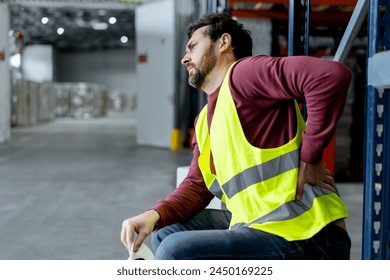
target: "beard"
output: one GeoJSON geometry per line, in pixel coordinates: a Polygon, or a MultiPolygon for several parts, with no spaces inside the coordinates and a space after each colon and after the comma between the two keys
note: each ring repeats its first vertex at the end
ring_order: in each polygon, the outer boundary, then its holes
{"type": "Polygon", "coordinates": [[[198,89],[201,89],[204,82],[205,82],[206,78],[208,75],[212,70],[216,64],[216,57],[212,51],[211,52],[211,48],[205,55],[202,59],[199,68],[194,65],[191,65],[194,73],[189,75],[188,81],[190,85],[198,89]]]}
{"type": "Polygon", "coordinates": [[[204,73],[201,73],[198,69],[194,68],[195,73],[189,76],[188,80],[189,84],[195,88],[200,89],[205,79],[205,77],[204,73]]]}

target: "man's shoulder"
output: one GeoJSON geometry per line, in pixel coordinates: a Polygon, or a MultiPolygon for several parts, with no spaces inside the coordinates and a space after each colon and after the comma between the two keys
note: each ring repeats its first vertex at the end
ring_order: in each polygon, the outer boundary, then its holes
{"type": "Polygon", "coordinates": [[[242,58],[238,60],[237,64],[244,63],[252,63],[264,61],[268,61],[276,58],[266,55],[255,55],[253,56],[249,56],[242,58]]]}
{"type": "Polygon", "coordinates": [[[257,55],[253,56],[250,56],[239,59],[233,69],[241,69],[238,71],[251,71],[250,69],[254,68],[254,67],[258,68],[259,67],[265,67],[273,65],[279,58],[266,55],[257,55]]]}

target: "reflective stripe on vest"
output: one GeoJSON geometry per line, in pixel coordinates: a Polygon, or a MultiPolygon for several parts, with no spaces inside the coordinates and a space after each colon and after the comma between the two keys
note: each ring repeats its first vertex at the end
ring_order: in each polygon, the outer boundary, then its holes
{"type": "Polygon", "coordinates": [[[207,121],[207,104],[199,115],[195,129],[200,154],[198,163],[205,182],[210,191],[224,202],[232,214],[230,229],[246,226],[261,230],[281,236],[288,240],[308,239],[330,222],[347,216],[346,207],[337,194],[318,187],[308,185],[304,187],[303,199],[299,201],[295,200],[299,163],[299,148],[302,140],[301,135],[305,125],[296,102],[295,107],[298,123],[296,136],[286,144],[276,148],[262,149],[255,147],[248,142],[242,128],[233,99],[230,92],[228,77],[230,72],[230,68],[221,87],[209,132],[207,121]],[[211,151],[216,174],[212,173],[210,168],[211,156],[211,151]]]}
{"type": "Polygon", "coordinates": [[[244,226],[249,226],[252,224],[261,224],[269,222],[281,221],[294,218],[300,215],[312,207],[315,198],[324,195],[331,194],[332,191],[322,188],[314,186],[309,185],[305,185],[305,190],[301,200],[296,200],[290,201],[282,205],[278,208],[267,214],[255,220],[250,223],[244,224],[235,224],[231,229],[238,228],[244,226]]]}

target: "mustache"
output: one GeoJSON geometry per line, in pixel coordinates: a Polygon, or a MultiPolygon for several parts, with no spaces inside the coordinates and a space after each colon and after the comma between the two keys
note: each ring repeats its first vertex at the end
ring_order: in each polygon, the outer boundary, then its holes
{"type": "Polygon", "coordinates": [[[186,66],[186,70],[189,71],[190,68],[196,68],[195,65],[191,64],[187,64],[186,66]]]}

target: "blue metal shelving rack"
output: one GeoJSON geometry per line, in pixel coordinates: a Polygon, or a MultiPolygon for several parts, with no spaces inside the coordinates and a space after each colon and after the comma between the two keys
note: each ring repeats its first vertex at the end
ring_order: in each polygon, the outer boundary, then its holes
{"type": "Polygon", "coordinates": [[[389,110],[390,106],[390,55],[390,0],[369,0],[368,24],[367,69],[367,93],[366,98],[365,157],[364,200],[363,243],[363,259],[390,259],[390,223],[389,219],[390,215],[390,136],[390,114],[389,110]]]}

